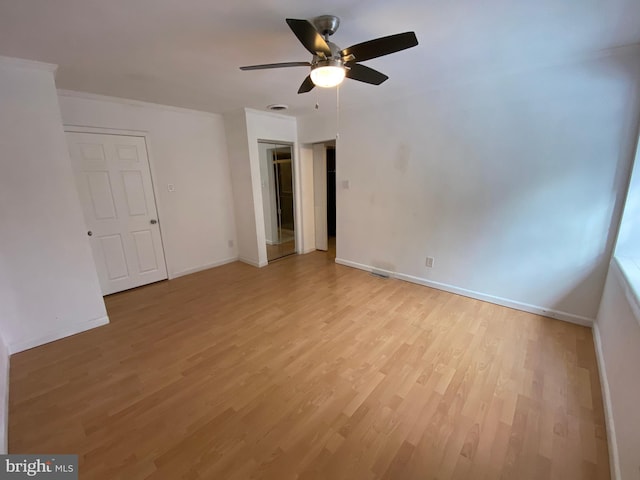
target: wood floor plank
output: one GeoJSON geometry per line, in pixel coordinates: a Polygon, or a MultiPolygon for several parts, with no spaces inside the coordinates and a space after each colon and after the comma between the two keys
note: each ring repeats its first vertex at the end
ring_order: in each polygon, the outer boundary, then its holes
{"type": "Polygon", "coordinates": [[[603,406],[591,330],[582,327],[391,279],[385,279],[335,264],[330,256],[317,252],[285,258],[262,269],[236,263],[106,297],[111,324],[15,355],[11,358],[9,448],[12,453],[78,453],[81,479],[437,479],[609,479],[609,469],[603,406]]]}

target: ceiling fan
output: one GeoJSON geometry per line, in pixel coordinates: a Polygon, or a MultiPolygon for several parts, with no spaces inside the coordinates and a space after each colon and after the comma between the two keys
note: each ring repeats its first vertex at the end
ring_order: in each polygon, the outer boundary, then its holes
{"type": "Polygon", "coordinates": [[[286,19],[287,23],[300,42],[313,56],[311,62],[288,62],[256,65],[239,67],[243,70],[255,70],[305,66],[311,68],[311,72],[305,79],[298,90],[298,94],[308,92],[316,86],[325,87],[332,87],[338,85],[345,77],[373,85],[379,85],[389,78],[382,73],[359,63],[368,60],[400,51],[418,45],[418,41],[414,32],[406,32],[379,38],[354,45],[341,50],[335,43],[329,41],[329,37],[338,29],[340,21],[337,16],[329,15],[323,15],[313,19],[313,24],[306,20],[296,19],[286,19]]]}

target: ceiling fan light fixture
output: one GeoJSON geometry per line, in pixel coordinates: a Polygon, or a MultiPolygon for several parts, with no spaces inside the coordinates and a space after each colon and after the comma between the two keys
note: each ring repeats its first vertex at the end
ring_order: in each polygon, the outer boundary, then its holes
{"type": "Polygon", "coordinates": [[[330,41],[329,37],[335,33],[339,25],[340,21],[338,17],[331,15],[324,15],[315,18],[312,23],[307,20],[287,18],[286,22],[299,41],[312,56],[311,62],[297,61],[245,66],[239,68],[243,70],[256,70],[291,67],[310,67],[310,74],[306,76],[296,93],[301,94],[309,92],[316,86],[327,88],[334,87],[340,84],[345,78],[373,85],[379,85],[388,80],[388,76],[372,68],[365,66],[361,62],[387,55],[417,46],[418,42],[415,33],[410,31],[373,39],[342,49],[330,41]]]}
{"type": "Polygon", "coordinates": [[[318,87],[327,88],[334,87],[340,84],[344,80],[346,72],[345,68],[340,60],[330,59],[328,60],[320,61],[313,67],[310,74],[312,82],[318,87]]]}

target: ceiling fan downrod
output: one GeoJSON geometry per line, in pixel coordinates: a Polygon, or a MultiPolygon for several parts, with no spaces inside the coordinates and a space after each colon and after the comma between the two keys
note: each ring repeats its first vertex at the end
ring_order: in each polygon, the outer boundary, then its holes
{"type": "Polygon", "coordinates": [[[313,24],[315,28],[323,37],[327,42],[329,39],[329,37],[335,33],[339,27],[340,23],[339,17],[332,15],[321,15],[313,19],[313,24]]]}

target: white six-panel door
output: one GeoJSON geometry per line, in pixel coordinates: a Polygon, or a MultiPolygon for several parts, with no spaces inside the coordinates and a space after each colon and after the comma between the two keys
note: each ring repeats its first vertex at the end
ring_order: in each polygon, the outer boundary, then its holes
{"type": "Polygon", "coordinates": [[[105,295],[165,279],[167,274],[162,245],[145,141],[143,137],[68,132],[67,137],[78,189],[102,291],[105,295]]]}

